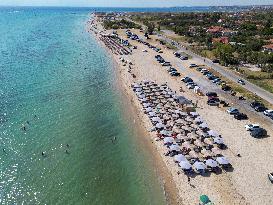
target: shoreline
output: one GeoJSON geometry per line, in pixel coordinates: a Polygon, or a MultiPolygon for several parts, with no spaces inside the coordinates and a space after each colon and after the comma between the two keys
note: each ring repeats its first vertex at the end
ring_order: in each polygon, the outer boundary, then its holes
{"type": "Polygon", "coordinates": [[[115,82],[114,86],[121,91],[118,95],[120,96],[121,104],[125,106],[125,109],[123,109],[123,114],[124,118],[129,119],[133,119],[140,123],[134,123],[134,128],[138,138],[140,138],[136,140],[140,140],[143,146],[149,150],[147,151],[151,154],[151,158],[153,162],[152,166],[154,167],[156,175],[158,174],[157,178],[164,192],[164,197],[166,201],[167,205],[185,205],[179,199],[179,194],[174,181],[162,157],[158,153],[157,146],[153,142],[152,136],[150,134],[147,130],[147,128],[144,123],[143,117],[144,117],[136,103],[135,95],[130,86],[126,86],[126,82],[122,75],[127,74],[122,72],[122,66],[118,62],[117,56],[108,48],[105,45],[97,36],[94,32],[90,32],[90,25],[87,24],[88,33],[94,37],[102,48],[109,54],[113,65],[113,69],[115,76],[115,82]]]}

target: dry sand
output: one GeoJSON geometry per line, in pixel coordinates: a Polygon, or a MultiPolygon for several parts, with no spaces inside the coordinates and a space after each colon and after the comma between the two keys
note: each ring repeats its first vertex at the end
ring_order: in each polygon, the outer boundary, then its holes
{"type": "MultiPolygon", "coordinates": [[[[142,126],[148,131],[152,126],[148,117],[142,112],[142,108],[130,86],[134,82],[138,82],[147,79],[154,81],[159,84],[167,82],[170,88],[178,93],[181,86],[185,92],[180,93],[193,101],[198,101],[198,106],[197,111],[208,124],[210,128],[221,134],[229,148],[222,152],[230,161],[234,168],[233,172],[224,172],[218,175],[212,173],[209,177],[197,176],[191,180],[191,184],[188,184],[186,175],[182,174],[178,175],[177,172],[182,170],[173,162],[173,158],[164,156],[166,149],[162,144],[162,142],[154,140],[155,136],[151,132],[149,137],[155,146],[159,155],[166,166],[176,186],[178,193],[179,204],[191,205],[198,204],[200,195],[205,194],[216,204],[223,204],[227,205],[238,204],[259,204],[268,205],[273,204],[273,192],[272,185],[267,178],[267,173],[273,172],[273,154],[272,149],[273,141],[272,137],[261,139],[253,139],[250,135],[244,128],[245,124],[249,123],[253,120],[243,121],[237,121],[224,110],[216,107],[211,107],[206,104],[206,97],[202,97],[198,96],[188,89],[181,83],[180,78],[171,77],[164,68],[155,61],[154,56],[158,53],[135,41],[129,42],[139,47],[135,51],[134,49],[132,55],[123,56],[123,58],[133,63],[132,68],[132,72],[137,76],[134,79],[128,71],[128,65],[124,66],[117,55],[112,56],[116,63],[120,79],[129,98],[136,109],[136,113],[140,117],[142,126]],[[148,49],[147,53],[142,52],[143,49],[148,49]],[[239,152],[242,157],[236,157],[239,152]]],[[[162,56],[173,64],[177,64],[177,60],[173,55],[171,50],[163,48],[164,52],[162,56]]],[[[196,63],[191,60],[179,63],[186,67],[191,63],[196,63]]],[[[269,135],[272,136],[272,127],[265,126],[269,135]]],[[[120,36],[124,36],[124,30],[119,30],[120,36]]],[[[98,31],[103,31],[102,26],[97,26],[98,31]]],[[[157,44],[159,47],[159,43],[151,40],[152,45],[157,44]]]]}

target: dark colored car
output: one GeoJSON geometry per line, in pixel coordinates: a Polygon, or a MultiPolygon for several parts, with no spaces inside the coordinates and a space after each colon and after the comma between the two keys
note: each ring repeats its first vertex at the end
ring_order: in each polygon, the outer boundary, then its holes
{"type": "Polygon", "coordinates": [[[260,112],[265,112],[263,111],[267,110],[267,108],[261,105],[262,106],[257,106],[253,109],[255,109],[255,111],[260,112]]]}
{"type": "Polygon", "coordinates": [[[169,73],[171,74],[169,75],[174,76],[180,76],[181,74],[175,71],[173,71],[169,73]]]}
{"type": "Polygon", "coordinates": [[[186,83],[191,82],[193,82],[193,80],[192,79],[188,77],[185,77],[180,80],[186,83]]]}
{"type": "Polygon", "coordinates": [[[255,101],[253,102],[249,105],[253,108],[257,107],[258,106],[264,106],[261,102],[255,101]]]}
{"type": "Polygon", "coordinates": [[[250,133],[251,136],[255,138],[259,138],[264,137],[267,135],[267,131],[265,129],[261,128],[255,128],[257,129],[253,129],[250,133]]]}
{"type": "Polygon", "coordinates": [[[242,113],[237,113],[239,114],[235,114],[234,117],[235,119],[240,120],[247,120],[248,118],[248,116],[247,115],[242,113]]]}
{"type": "Polygon", "coordinates": [[[223,86],[222,89],[224,91],[230,91],[231,89],[231,87],[229,86],[223,86]]]}
{"type": "Polygon", "coordinates": [[[197,67],[196,70],[200,72],[202,69],[203,68],[197,67]]]}
{"type": "Polygon", "coordinates": [[[220,104],[219,101],[218,101],[214,98],[210,99],[207,101],[207,103],[208,105],[213,106],[218,106],[220,104]]]}
{"type": "Polygon", "coordinates": [[[216,92],[208,92],[207,91],[206,96],[211,97],[217,97],[218,96],[216,92]]]}
{"type": "Polygon", "coordinates": [[[213,59],[212,62],[215,63],[219,63],[221,62],[217,59],[213,59]]]}

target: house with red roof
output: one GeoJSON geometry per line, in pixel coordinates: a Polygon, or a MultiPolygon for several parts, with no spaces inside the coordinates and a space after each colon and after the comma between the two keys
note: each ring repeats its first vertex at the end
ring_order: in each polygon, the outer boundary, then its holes
{"type": "Polygon", "coordinates": [[[267,44],[269,45],[264,45],[263,48],[264,53],[265,52],[269,52],[273,53],[273,44],[267,44]]]}

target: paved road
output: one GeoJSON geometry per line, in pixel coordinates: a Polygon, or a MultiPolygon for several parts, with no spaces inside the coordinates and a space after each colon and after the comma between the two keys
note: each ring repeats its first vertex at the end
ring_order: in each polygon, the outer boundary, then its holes
{"type": "MultiPolygon", "coordinates": [[[[221,74],[223,76],[237,83],[237,80],[242,77],[239,77],[238,75],[224,67],[213,63],[210,61],[212,60],[206,59],[204,63],[204,58],[196,54],[189,50],[186,50],[186,48],[177,43],[170,39],[165,36],[161,35],[159,36],[169,43],[171,43],[173,42],[176,47],[181,51],[193,57],[193,59],[202,64],[204,64],[210,67],[221,74]]],[[[273,104],[273,94],[263,89],[244,79],[245,83],[246,83],[243,87],[253,93],[272,104],[273,104]]]]}

